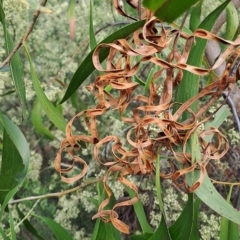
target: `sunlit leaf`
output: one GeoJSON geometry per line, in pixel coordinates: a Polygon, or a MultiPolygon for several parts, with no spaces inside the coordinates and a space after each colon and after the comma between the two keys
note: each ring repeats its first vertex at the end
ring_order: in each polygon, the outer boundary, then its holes
{"type": "Polygon", "coordinates": [[[64,118],[55,106],[49,101],[41,87],[34,68],[30,55],[26,46],[26,44],[24,44],[24,46],[28,59],[30,65],[31,75],[33,83],[34,89],[36,93],[38,100],[40,103],[43,109],[48,117],[56,127],[60,129],[61,131],[65,132],[65,129],[67,124],[64,118]]]}
{"type": "Polygon", "coordinates": [[[222,216],[240,225],[240,212],[233,208],[217,191],[207,175],[206,175],[203,182],[199,188],[194,192],[201,200],[213,210],[222,216]]]}

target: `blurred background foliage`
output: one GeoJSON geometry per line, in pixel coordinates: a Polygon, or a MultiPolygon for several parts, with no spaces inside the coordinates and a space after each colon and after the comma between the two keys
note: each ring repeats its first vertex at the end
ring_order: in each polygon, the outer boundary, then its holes
{"type": "MultiPolygon", "coordinates": [[[[69,1],[65,0],[52,0],[47,3],[47,7],[52,10],[52,14],[41,14],[35,25],[33,30],[28,39],[27,45],[42,87],[49,100],[56,104],[63,96],[69,82],[79,65],[90,51],[88,34],[89,30],[89,18],[90,6],[88,0],[76,0],[75,10],[76,24],[74,41],[71,41],[67,13],[69,1]]],[[[27,108],[27,116],[23,121],[21,106],[16,96],[9,71],[0,72],[0,91],[1,111],[6,113],[8,117],[20,127],[30,146],[31,152],[29,169],[25,182],[15,196],[15,199],[61,191],[70,188],[67,184],[62,182],[53,166],[53,161],[60,143],[64,137],[63,133],[52,125],[41,109],[37,109],[36,95],[33,89],[29,66],[25,53],[21,48],[20,53],[23,62],[24,80],[26,84],[27,108]],[[34,108],[41,117],[44,125],[51,130],[52,136],[43,136],[35,131],[34,124],[34,108]]],[[[96,202],[98,198],[95,187],[91,185],[83,190],[57,198],[50,198],[42,199],[34,209],[34,213],[54,219],[69,231],[74,239],[89,240],[95,223],[90,219],[96,211],[96,202]]],[[[113,7],[113,1],[109,0],[102,1],[94,0],[93,15],[93,23],[96,33],[96,39],[98,43],[112,32],[131,22],[118,14],[113,7]]],[[[15,42],[19,40],[31,22],[34,10],[30,9],[17,0],[4,0],[3,4],[8,31],[15,42]]],[[[68,120],[81,110],[94,105],[95,101],[92,95],[87,92],[85,86],[96,77],[98,73],[94,73],[89,78],[77,91],[72,98],[58,107],[63,113],[64,117],[68,120]]],[[[170,181],[164,181],[163,198],[168,224],[172,223],[180,214],[187,199],[186,195],[173,186],[170,181]]],[[[161,218],[157,204],[155,191],[152,191],[152,179],[144,178],[141,181],[141,199],[145,207],[151,205],[148,214],[150,224],[156,229],[161,218]]],[[[219,239],[220,217],[205,206],[205,211],[201,211],[199,229],[202,240],[219,239]]],[[[108,128],[101,128],[100,133],[110,132],[120,136],[124,131],[124,127],[118,116],[112,116],[110,111],[101,121],[108,128]]],[[[89,164],[88,178],[102,176],[103,172],[92,158],[92,147],[87,147],[81,153],[89,164]]],[[[34,201],[25,201],[10,205],[13,211],[13,218],[16,223],[20,221],[16,206],[26,215],[34,205],[34,201]]],[[[231,129],[228,136],[234,148],[238,148],[239,136],[234,129],[235,125],[230,117],[225,122],[226,129],[231,129]]],[[[46,239],[53,239],[52,233],[37,218],[31,218],[31,223],[36,226],[40,234],[46,239]]],[[[219,1],[203,0],[202,19],[218,5],[219,1]]],[[[124,197],[124,189],[117,181],[113,187],[116,199],[124,197]]],[[[35,239],[22,227],[17,229],[18,239],[35,239]]],[[[4,60],[7,56],[4,45],[2,29],[0,35],[0,59],[4,60]]],[[[3,229],[9,229],[7,213],[0,224],[3,229]]],[[[149,71],[150,66],[146,66],[142,73],[143,77],[149,71]]],[[[222,162],[221,167],[226,170],[229,164],[222,162]]],[[[225,26],[224,24],[219,35],[224,34],[225,26]]],[[[84,131],[82,123],[78,122],[78,127],[84,131]]],[[[134,230],[138,230],[137,223],[134,230]]],[[[136,182],[140,179],[131,179],[136,182]]]]}

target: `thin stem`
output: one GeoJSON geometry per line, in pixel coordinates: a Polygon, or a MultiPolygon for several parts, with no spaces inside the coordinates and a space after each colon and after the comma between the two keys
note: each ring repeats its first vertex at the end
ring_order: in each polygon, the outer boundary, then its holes
{"type": "Polygon", "coordinates": [[[237,113],[235,105],[232,100],[230,96],[225,92],[222,93],[222,94],[225,99],[227,99],[227,103],[231,109],[235,120],[238,128],[238,132],[240,133],[240,120],[238,116],[238,113],[237,113]]]}
{"type": "Polygon", "coordinates": [[[225,185],[236,186],[240,186],[240,182],[236,183],[226,182],[218,181],[210,178],[210,179],[213,183],[225,185]]]}
{"type": "Polygon", "coordinates": [[[185,22],[189,13],[189,10],[188,10],[183,17],[183,19],[177,33],[175,38],[174,41],[171,53],[169,56],[169,59],[168,59],[170,63],[172,61],[174,56],[174,52],[176,51],[178,39],[179,39],[180,33],[182,30],[185,22]]]}
{"type": "Polygon", "coordinates": [[[33,206],[25,216],[22,220],[21,218],[21,221],[17,224],[16,224],[14,228],[15,230],[29,217],[34,209],[37,205],[39,203],[40,199],[38,199],[34,204],[33,206]]]}
{"type": "Polygon", "coordinates": [[[141,20],[141,0],[138,0],[138,19],[141,20]]]}
{"type": "Polygon", "coordinates": [[[87,182],[81,184],[81,185],[68,190],[63,191],[55,193],[50,193],[42,195],[37,196],[33,196],[20,199],[10,201],[9,204],[13,204],[26,201],[38,200],[53,197],[57,197],[59,198],[70,193],[75,192],[81,189],[86,187],[86,186],[94,184],[102,180],[103,178],[102,176],[101,178],[95,179],[91,181],[87,181],[87,182]]]}
{"type": "MultiPolygon", "coordinates": [[[[9,63],[14,55],[22,45],[24,41],[26,41],[34,26],[35,25],[36,21],[40,14],[40,10],[39,10],[35,11],[35,12],[33,16],[33,19],[31,24],[27,30],[24,34],[20,41],[19,41],[8,56],[0,65],[0,69],[9,63]]],[[[43,0],[43,3],[42,1],[41,6],[45,6],[47,2],[47,0],[43,0]]]]}

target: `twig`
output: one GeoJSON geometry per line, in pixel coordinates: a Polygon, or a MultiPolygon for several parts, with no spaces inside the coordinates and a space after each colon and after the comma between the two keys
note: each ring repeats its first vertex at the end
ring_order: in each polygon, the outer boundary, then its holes
{"type": "Polygon", "coordinates": [[[227,185],[236,186],[240,186],[240,182],[234,183],[228,182],[218,181],[211,178],[210,179],[213,183],[227,185]]]}
{"type": "MultiPolygon", "coordinates": [[[[40,14],[40,10],[39,10],[35,11],[35,12],[33,16],[33,19],[31,24],[27,30],[24,34],[20,41],[19,41],[8,56],[0,65],[0,69],[9,63],[14,55],[22,45],[24,41],[26,41],[34,26],[35,25],[36,21],[40,14]]],[[[42,1],[41,6],[45,6],[47,2],[47,0],[43,0],[43,3],[42,1]]]]}
{"type": "Polygon", "coordinates": [[[168,61],[171,62],[172,62],[174,55],[174,54],[176,50],[178,41],[180,34],[180,33],[182,30],[185,22],[189,13],[189,9],[184,15],[180,26],[176,35],[174,41],[171,53],[169,54],[168,61]]]}
{"type": "Polygon", "coordinates": [[[138,19],[141,20],[141,0],[138,0],[138,19]]]}
{"type": "Polygon", "coordinates": [[[95,179],[91,181],[87,181],[87,182],[81,184],[81,185],[68,190],[63,191],[55,193],[51,193],[37,196],[33,196],[20,199],[10,201],[9,204],[13,204],[26,201],[38,200],[47,198],[56,197],[60,198],[61,197],[70,193],[75,192],[81,189],[86,187],[87,186],[98,182],[102,180],[103,178],[102,176],[101,178],[95,179]]]}
{"type": "Polygon", "coordinates": [[[38,199],[34,204],[33,206],[29,211],[19,223],[14,226],[15,231],[27,218],[28,218],[34,209],[37,205],[39,203],[40,199],[38,199]]]}
{"type": "Polygon", "coordinates": [[[235,120],[238,128],[239,134],[240,132],[240,122],[237,111],[236,110],[235,105],[232,100],[230,96],[225,92],[222,93],[223,97],[227,99],[227,103],[231,109],[235,120]]]}
{"type": "Polygon", "coordinates": [[[108,27],[113,26],[122,25],[129,24],[129,22],[123,22],[125,21],[121,22],[109,23],[106,24],[102,27],[95,31],[95,34],[97,34],[104,29],[108,27]]]}

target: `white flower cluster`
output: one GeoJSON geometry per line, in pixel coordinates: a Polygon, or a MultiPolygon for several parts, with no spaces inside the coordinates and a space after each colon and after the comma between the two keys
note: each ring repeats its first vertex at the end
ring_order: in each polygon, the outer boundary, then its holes
{"type": "Polygon", "coordinates": [[[84,207],[85,211],[90,212],[91,212],[96,209],[95,205],[89,200],[91,198],[98,199],[97,195],[94,193],[87,190],[82,190],[84,191],[79,192],[78,197],[84,207]]]}
{"type": "Polygon", "coordinates": [[[91,239],[91,236],[88,234],[87,234],[85,229],[83,228],[78,231],[75,231],[74,236],[73,240],[74,239],[89,240],[91,239]]]}
{"type": "MultiPolygon", "coordinates": [[[[28,180],[37,181],[39,180],[39,177],[42,164],[42,158],[41,154],[40,154],[35,151],[31,150],[30,153],[30,159],[29,164],[28,173],[26,177],[28,180]]],[[[32,189],[36,192],[38,192],[39,189],[32,189]]],[[[40,184],[39,187],[40,189],[40,184]]]]}
{"type": "Polygon", "coordinates": [[[8,18],[10,18],[15,14],[19,12],[25,11],[24,10],[28,7],[20,2],[22,1],[16,0],[6,0],[4,1],[3,2],[3,7],[5,15],[8,18]]]}
{"type": "Polygon", "coordinates": [[[78,205],[79,199],[77,195],[76,194],[72,194],[68,196],[63,196],[59,199],[58,206],[61,208],[56,211],[55,218],[54,220],[60,224],[64,227],[69,230],[73,230],[73,226],[71,222],[71,219],[77,218],[78,215],[80,211],[78,205]]]}
{"type": "Polygon", "coordinates": [[[212,214],[209,216],[207,216],[207,214],[203,212],[200,212],[199,216],[200,220],[200,227],[199,231],[201,235],[201,239],[204,240],[219,240],[220,222],[220,217],[217,216],[212,214]]]}
{"type": "Polygon", "coordinates": [[[235,145],[239,144],[240,139],[240,135],[239,132],[238,132],[234,129],[229,129],[229,132],[228,130],[227,135],[230,140],[231,145],[237,144],[235,145]]]}
{"type": "Polygon", "coordinates": [[[151,226],[153,226],[156,230],[159,225],[161,220],[161,213],[159,208],[159,204],[158,200],[156,196],[154,196],[154,200],[152,212],[151,210],[150,215],[150,222],[151,226]]]}

